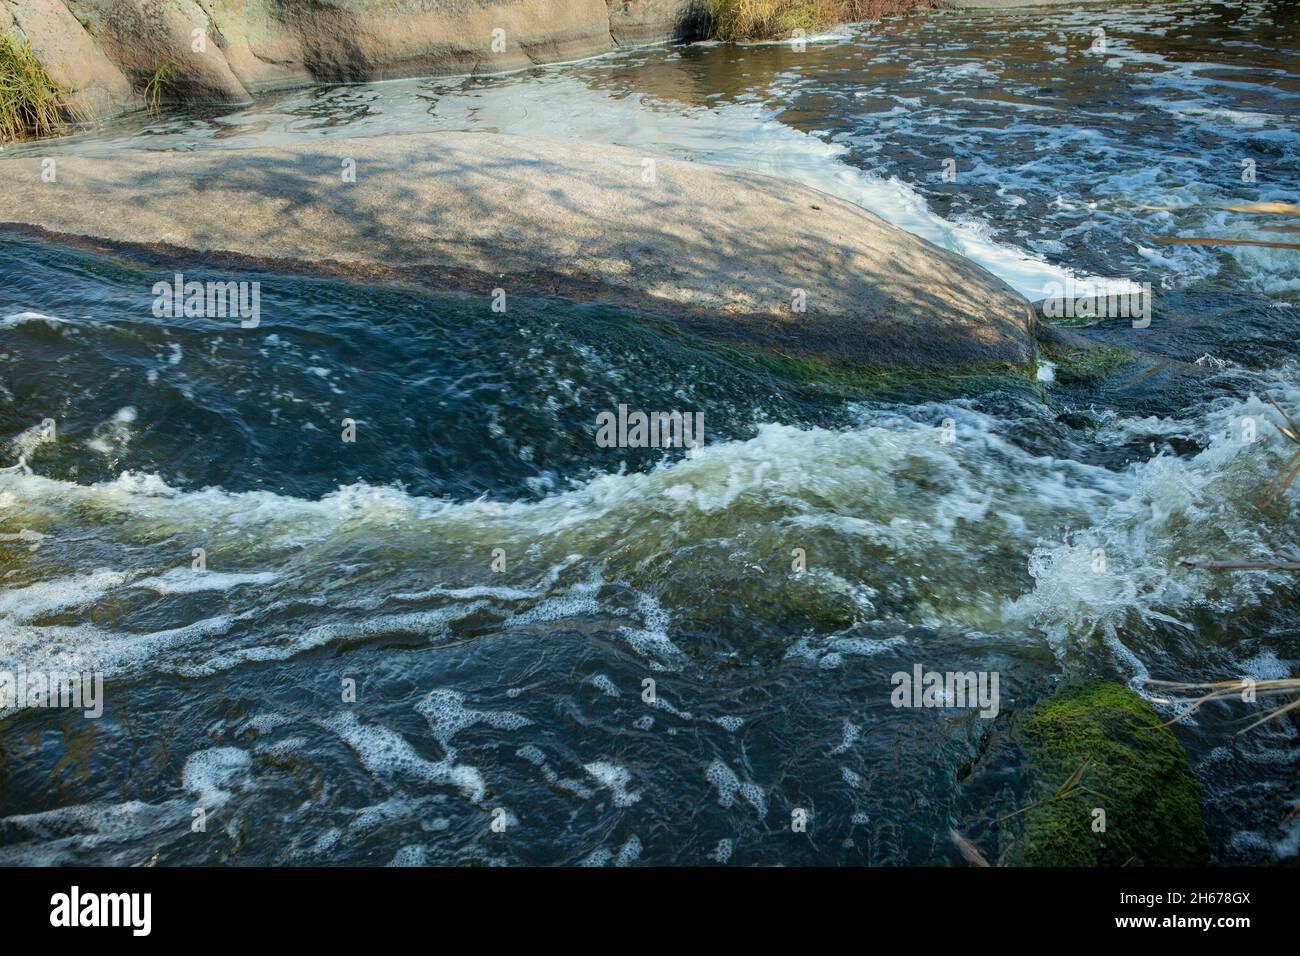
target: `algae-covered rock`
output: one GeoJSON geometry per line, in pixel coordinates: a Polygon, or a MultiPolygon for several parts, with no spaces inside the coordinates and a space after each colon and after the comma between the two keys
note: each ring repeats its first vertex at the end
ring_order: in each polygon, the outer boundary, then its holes
{"type": "Polygon", "coordinates": [[[1048,801],[1018,816],[1021,831],[1009,859],[1018,865],[1040,866],[1201,865],[1206,861],[1207,843],[1201,816],[1201,791],[1181,746],[1147,701],[1120,684],[1093,682],[1065,687],[1033,707],[1021,722],[1021,741],[1031,782],[1027,802],[1048,801]],[[1081,767],[1086,767],[1076,784],[1086,790],[1056,800],[1051,799],[1081,767]],[[1104,829],[1099,832],[1096,808],[1104,809],[1104,829]]]}
{"type": "Polygon", "coordinates": [[[1092,343],[1088,350],[1064,348],[1053,343],[1044,342],[1040,340],[1040,356],[1055,365],[1054,380],[1061,385],[1094,383],[1134,364],[1140,358],[1139,354],[1128,349],[1092,343]]]}

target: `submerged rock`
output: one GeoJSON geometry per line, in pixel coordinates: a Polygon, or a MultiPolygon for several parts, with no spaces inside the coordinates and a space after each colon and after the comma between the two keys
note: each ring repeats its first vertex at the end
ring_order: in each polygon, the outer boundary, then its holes
{"type": "Polygon", "coordinates": [[[1201,787],[1189,768],[1185,752],[1153,708],[1137,694],[1117,683],[1093,682],[1063,688],[1033,707],[1021,721],[1022,747],[1031,784],[1025,800],[1043,803],[1017,817],[1011,830],[1020,830],[1008,858],[1015,864],[1034,866],[1189,866],[1206,864],[1208,849],[1201,814],[1201,787]],[[1086,790],[1053,801],[1052,797],[1083,767],[1083,773],[1074,783],[1086,790]]]}
{"type": "Polygon", "coordinates": [[[60,236],[151,246],[165,266],[208,267],[210,280],[239,267],[295,268],[366,279],[393,279],[471,292],[486,308],[507,309],[511,294],[552,294],[607,302],[670,318],[708,339],[833,368],[1027,369],[1033,353],[1031,309],[1020,295],[975,264],[892,226],[856,205],[792,183],[749,172],[650,155],[624,148],[479,133],[442,132],[361,139],[322,138],[283,146],[181,153],[123,149],[57,158],[57,181],[42,182],[42,159],[22,158],[0,163],[0,223],[34,226],[60,236]]]}

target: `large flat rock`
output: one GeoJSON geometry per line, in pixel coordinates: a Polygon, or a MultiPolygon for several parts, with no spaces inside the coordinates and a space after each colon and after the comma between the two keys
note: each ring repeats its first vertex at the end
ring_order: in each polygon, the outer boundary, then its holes
{"type": "Polygon", "coordinates": [[[481,293],[488,309],[493,288],[512,294],[553,294],[603,300],[665,316],[711,338],[841,365],[958,368],[988,363],[1027,363],[1032,355],[1029,306],[1012,289],[974,264],[900,230],[857,206],[798,185],[749,172],[653,156],[622,148],[479,133],[444,133],[305,141],[290,146],[176,152],[121,150],[56,158],[56,182],[43,182],[41,158],[0,160],[0,223],[102,242],[145,245],[221,279],[229,256],[273,268],[299,268],[371,279],[391,278],[481,293]]]}

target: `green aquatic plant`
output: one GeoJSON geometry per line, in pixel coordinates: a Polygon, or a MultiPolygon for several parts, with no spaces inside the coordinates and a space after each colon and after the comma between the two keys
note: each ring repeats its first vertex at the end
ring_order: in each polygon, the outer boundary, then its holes
{"type": "Polygon", "coordinates": [[[180,65],[178,61],[173,58],[169,58],[155,70],[146,83],[144,89],[144,96],[148,110],[155,113],[160,109],[162,97],[165,92],[170,92],[171,83],[180,65]]]}
{"type": "Polygon", "coordinates": [[[1002,390],[1032,390],[1032,382],[1027,368],[1010,363],[989,362],[958,369],[936,369],[923,367],[841,366],[813,357],[780,355],[754,348],[732,347],[730,352],[809,393],[838,399],[896,401],[935,401],[1002,390]]]}
{"type": "Polygon", "coordinates": [[[66,105],[66,92],[54,80],[32,52],[30,41],[0,32],[0,140],[8,141],[48,136],[60,131],[70,112],[66,105]]]}
{"type": "Polygon", "coordinates": [[[1067,345],[1039,341],[1039,352],[1041,357],[1053,363],[1056,382],[1063,385],[1079,383],[1084,384],[1095,382],[1132,363],[1139,357],[1137,353],[1125,348],[1105,345],[1094,345],[1089,348],[1073,348],[1067,345]]]}

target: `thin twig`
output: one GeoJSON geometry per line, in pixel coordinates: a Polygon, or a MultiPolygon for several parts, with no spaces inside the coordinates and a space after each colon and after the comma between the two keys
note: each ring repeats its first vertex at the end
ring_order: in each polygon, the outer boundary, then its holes
{"type": "Polygon", "coordinates": [[[994,821],[994,826],[999,825],[1004,821],[1036,808],[1083,793],[1089,793],[1104,800],[1104,795],[1079,784],[1091,759],[1086,759],[1050,798],[1032,803],[1018,810],[1003,816],[994,821]]]}
{"type": "Polygon", "coordinates": [[[1215,572],[1221,572],[1251,570],[1271,570],[1300,571],[1300,560],[1291,555],[1270,560],[1248,561],[1200,561],[1185,559],[1179,562],[1180,566],[1190,568],[1215,572]]]}
{"type": "Polygon", "coordinates": [[[974,844],[953,828],[949,828],[950,837],[967,863],[973,866],[984,868],[990,867],[989,863],[974,844]]]}
{"type": "MultiPolygon", "coordinates": [[[[1147,685],[1177,691],[1208,691],[1190,702],[1173,699],[1163,699],[1157,702],[1174,705],[1191,703],[1186,710],[1164,724],[1169,726],[1188,717],[1195,712],[1206,702],[1234,698],[1248,690],[1257,697],[1300,692],[1300,679],[1289,678],[1285,679],[1257,680],[1243,679],[1205,683],[1187,683],[1146,680],[1147,685]]],[[[1300,706],[1300,696],[1295,700],[1269,711],[1263,716],[1237,733],[1242,733],[1278,718],[1300,706]]]]}

